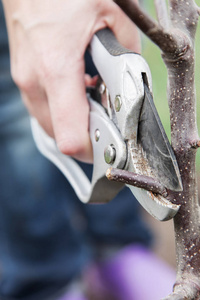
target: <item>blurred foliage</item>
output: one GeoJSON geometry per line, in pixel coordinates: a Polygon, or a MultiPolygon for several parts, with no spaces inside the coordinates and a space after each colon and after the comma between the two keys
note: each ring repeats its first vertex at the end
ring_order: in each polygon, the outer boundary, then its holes
{"type": "MultiPolygon", "coordinates": [[[[161,57],[161,53],[158,47],[154,44],[143,34],[141,34],[142,44],[142,54],[148,63],[151,71],[153,84],[153,91],[155,104],[169,139],[170,141],[170,130],[169,111],[167,99],[167,71],[165,66],[161,57]]],[[[197,122],[199,130],[200,128],[200,20],[199,22],[196,37],[195,47],[196,55],[196,61],[195,76],[196,84],[197,106],[197,122]]],[[[142,2],[145,7],[145,10],[154,18],[156,18],[155,8],[153,2],[153,0],[149,1],[144,1],[144,0],[140,2],[142,2]]],[[[197,152],[197,168],[200,173],[200,149],[197,152]]],[[[200,6],[200,0],[195,2],[200,6]]]]}

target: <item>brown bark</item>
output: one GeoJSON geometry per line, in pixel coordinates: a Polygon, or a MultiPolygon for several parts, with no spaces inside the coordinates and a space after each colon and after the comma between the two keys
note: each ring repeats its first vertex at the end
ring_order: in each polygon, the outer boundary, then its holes
{"type": "Polygon", "coordinates": [[[154,21],[145,13],[141,10],[140,6],[129,0],[121,0],[116,1],[135,23],[152,41],[158,45],[162,52],[162,56],[168,71],[168,100],[170,111],[171,135],[172,146],[174,150],[178,163],[182,179],[183,187],[183,191],[178,193],[170,192],[166,198],[174,203],[182,205],[174,220],[177,262],[177,277],[173,294],[164,299],[200,299],[200,209],[198,201],[197,183],[195,167],[195,160],[197,148],[200,146],[200,142],[198,134],[196,118],[196,98],[194,78],[194,46],[195,34],[200,11],[193,0],[169,0],[169,17],[166,12],[165,1],[155,0],[158,22],[154,21]]]}
{"type": "Polygon", "coordinates": [[[141,175],[131,172],[128,171],[115,168],[109,168],[106,173],[107,178],[110,180],[119,182],[127,184],[150,191],[154,193],[162,195],[164,197],[166,197],[168,193],[167,194],[167,189],[158,181],[151,177],[143,175],[141,175]]]}

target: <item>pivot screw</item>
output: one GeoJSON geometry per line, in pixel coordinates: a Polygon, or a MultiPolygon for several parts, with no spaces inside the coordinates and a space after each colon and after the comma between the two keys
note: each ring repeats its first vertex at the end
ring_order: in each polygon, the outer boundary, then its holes
{"type": "Polygon", "coordinates": [[[115,161],[116,155],[116,151],[113,145],[109,145],[105,148],[104,153],[104,157],[105,161],[107,164],[111,164],[115,161]]]}
{"type": "Polygon", "coordinates": [[[119,112],[121,108],[122,104],[121,98],[118,94],[115,98],[115,108],[116,112],[119,112]]]}

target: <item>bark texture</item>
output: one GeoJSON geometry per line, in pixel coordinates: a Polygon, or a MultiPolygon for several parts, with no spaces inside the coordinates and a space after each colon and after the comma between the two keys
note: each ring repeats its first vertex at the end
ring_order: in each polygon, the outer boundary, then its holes
{"type": "Polygon", "coordinates": [[[155,0],[158,22],[150,18],[146,13],[142,11],[141,7],[131,0],[117,0],[116,2],[145,34],[161,49],[163,59],[167,68],[168,74],[168,100],[170,111],[171,137],[172,144],[178,163],[182,179],[183,187],[183,191],[178,193],[172,192],[168,193],[167,199],[172,201],[173,203],[182,205],[174,220],[175,237],[176,243],[177,267],[177,276],[173,293],[164,299],[174,299],[178,300],[185,299],[200,299],[200,209],[198,201],[197,180],[195,165],[196,152],[200,144],[197,127],[196,116],[196,98],[194,76],[194,46],[195,36],[200,10],[194,0],[169,0],[169,9],[167,9],[165,0],[155,0]]]}

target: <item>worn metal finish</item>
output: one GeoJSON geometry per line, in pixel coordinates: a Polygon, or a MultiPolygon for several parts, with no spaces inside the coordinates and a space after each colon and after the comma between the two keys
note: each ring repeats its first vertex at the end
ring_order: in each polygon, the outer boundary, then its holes
{"type": "MultiPolygon", "coordinates": [[[[107,110],[110,118],[119,130],[123,140],[127,143],[127,162],[124,169],[142,175],[153,178],[154,181],[159,181],[160,179],[152,166],[147,159],[147,154],[138,140],[139,128],[139,122],[144,101],[145,90],[144,85],[144,81],[148,86],[148,90],[151,90],[151,75],[147,64],[141,56],[130,51],[126,52],[122,47],[117,47],[113,53],[111,45],[116,45],[116,41],[112,41],[113,36],[107,29],[101,34],[98,33],[98,37],[94,37],[91,43],[91,53],[95,64],[106,85],[106,90],[109,91],[109,106],[107,110]],[[106,35],[109,32],[109,44],[106,43],[106,35]],[[108,62],[102,66],[102,61],[108,62]],[[103,36],[103,44],[101,43],[103,36]]],[[[153,194],[138,188],[128,185],[131,190],[143,207],[156,218],[161,220],[165,220],[174,216],[178,210],[180,206],[174,205],[165,199],[160,195],[153,194]]],[[[179,171],[175,169],[174,156],[169,156],[173,152],[169,144],[164,146],[169,148],[167,153],[172,165],[171,172],[173,176],[177,181],[167,185],[168,188],[181,189],[181,183],[179,171]]],[[[166,139],[162,138],[159,143],[166,143],[166,139]]],[[[147,137],[147,144],[152,141],[151,138],[147,137]]],[[[162,128],[159,121],[160,128],[155,121],[159,131],[162,128]]],[[[151,190],[150,185],[147,184],[146,189],[151,190]]],[[[156,115],[151,112],[152,120],[156,115]]],[[[166,175],[162,174],[161,181],[166,175]]],[[[159,153],[158,158],[159,160],[162,153],[159,153]]],[[[140,123],[148,124],[145,121],[140,123]]],[[[164,137],[161,132],[160,136],[164,137]]],[[[168,183],[166,179],[164,183],[168,183]]],[[[165,159],[165,152],[163,156],[165,159]]]]}
{"type": "Polygon", "coordinates": [[[139,121],[137,142],[141,144],[144,151],[146,155],[148,162],[150,166],[153,170],[157,178],[165,187],[171,190],[178,191],[182,191],[182,184],[181,180],[178,165],[175,156],[168,139],[159,117],[155,106],[153,100],[152,96],[146,84],[144,84],[144,88],[145,94],[144,100],[141,111],[139,121]]]}

